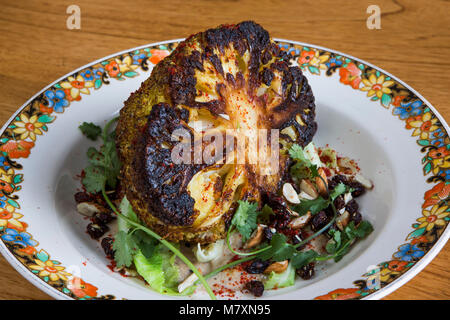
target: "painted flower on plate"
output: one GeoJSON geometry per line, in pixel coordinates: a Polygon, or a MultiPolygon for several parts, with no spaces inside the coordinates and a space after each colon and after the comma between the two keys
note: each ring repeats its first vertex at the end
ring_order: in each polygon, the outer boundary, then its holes
{"type": "Polygon", "coordinates": [[[421,223],[418,228],[422,228],[426,227],[426,230],[429,231],[435,227],[435,225],[440,226],[442,226],[441,227],[446,225],[446,221],[444,220],[449,214],[448,210],[448,206],[440,206],[436,204],[430,209],[432,210],[423,210],[422,213],[424,215],[416,220],[421,223]]]}
{"type": "Polygon", "coordinates": [[[422,110],[423,102],[419,100],[415,100],[417,101],[411,101],[406,103],[402,102],[401,102],[400,106],[393,109],[393,114],[399,116],[399,118],[403,120],[409,118],[409,117],[418,115],[422,113],[422,110]]]}
{"type": "Polygon", "coordinates": [[[133,64],[136,65],[140,65],[147,57],[148,56],[144,53],[140,53],[133,55],[133,64]]]}
{"type": "Polygon", "coordinates": [[[53,90],[47,90],[44,94],[47,99],[48,103],[48,107],[47,105],[46,108],[50,108],[45,110],[46,112],[42,111],[45,113],[52,113],[49,109],[53,109],[56,112],[63,112],[64,108],[68,106],[69,104],[68,100],[66,98],[66,93],[62,90],[57,89],[59,90],[51,91],[53,90]]]}
{"type": "Polygon", "coordinates": [[[24,225],[18,220],[23,217],[23,215],[15,212],[4,209],[3,209],[1,210],[0,211],[0,227],[15,229],[19,231],[24,231],[25,229],[24,225]]]}
{"type": "Polygon", "coordinates": [[[431,114],[431,112],[427,112],[423,114],[423,115],[415,117],[410,121],[406,121],[409,126],[409,127],[414,129],[412,136],[420,136],[420,139],[428,139],[431,132],[435,131],[439,128],[436,124],[438,120],[438,119],[431,114]]]}
{"type": "Polygon", "coordinates": [[[24,247],[31,246],[35,246],[39,243],[36,240],[32,239],[32,235],[26,232],[20,232],[14,229],[8,228],[7,228],[4,233],[1,237],[3,241],[13,242],[14,244],[18,244],[24,247]]]}
{"type": "Polygon", "coordinates": [[[319,74],[319,69],[327,70],[327,67],[324,63],[329,59],[330,55],[326,54],[321,55],[319,51],[311,50],[307,51],[303,50],[298,60],[299,65],[305,67],[305,66],[309,66],[313,67],[308,69],[313,73],[319,74]]]}
{"type": "Polygon", "coordinates": [[[151,63],[155,65],[158,63],[167,56],[168,56],[170,52],[168,50],[156,49],[152,49],[150,50],[150,54],[151,54],[149,59],[151,63]]]}
{"type": "Polygon", "coordinates": [[[36,139],[36,135],[42,135],[42,128],[44,124],[38,121],[38,116],[36,115],[29,117],[22,113],[20,116],[20,120],[12,123],[17,127],[13,129],[13,132],[20,135],[20,139],[23,140],[29,138],[34,141],[36,139]]]}
{"type": "Polygon", "coordinates": [[[369,97],[376,96],[376,97],[381,99],[384,93],[385,94],[389,94],[392,92],[390,88],[389,87],[393,85],[395,81],[389,80],[385,80],[385,76],[381,75],[377,77],[375,74],[371,74],[368,79],[362,79],[362,81],[364,85],[360,90],[365,91],[367,91],[367,96],[369,97]]]}
{"type": "Polygon", "coordinates": [[[100,67],[98,68],[93,69],[93,74],[95,79],[101,79],[105,70],[104,68],[100,67]]]}
{"type": "Polygon", "coordinates": [[[450,166],[450,150],[445,146],[442,147],[434,149],[432,149],[428,152],[428,156],[432,159],[432,162],[434,166],[434,173],[438,172],[440,168],[449,168],[450,166]]]}
{"type": "Polygon", "coordinates": [[[353,63],[351,62],[345,67],[340,68],[339,71],[340,78],[340,82],[346,85],[350,85],[352,88],[357,89],[360,87],[361,80],[362,80],[360,76],[362,71],[353,63]]]}
{"type": "Polygon", "coordinates": [[[106,71],[107,71],[109,76],[113,78],[117,76],[120,72],[120,70],[119,66],[117,62],[113,60],[114,61],[110,61],[105,67],[106,71]]]}
{"type": "Polygon", "coordinates": [[[89,88],[93,87],[94,85],[93,81],[89,81],[85,80],[80,74],[74,78],[73,76],[69,76],[66,81],[61,82],[60,84],[63,89],[68,89],[72,98],[75,99],[80,96],[80,93],[86,94],[90,94],[89,88]]]}
{"type": "Polygon", "coordinates": [[[399,247],[399,251],[395,252],[393,256],[398,259],[400,259],[404,261],[410,261],[415,260],[420,258],[425,254],[423,250],[422,250],[416,245],[412,245],[408,243],[405,244],[399,247]]]}
{"type": "Polygon", "coordinates": [[[94,75],[92,70],[90,69],[85,69],[84,71],[80,72],[80,74],[86,81],[90,81],[94,80],[94,75]]]}
{"type": "Polygon", "coordinates": [[[358,298],[360,296],[358,288],[350,288],[346,289],[337,289],[328,293],[328,294],[316,297],[315,300],[346,300],[358,298]]]}
{"type": "MultiPolygon", "coordinates": [[[[65,271],[65,267],[59,266],[59,262],[53,260],[49,260],[47,254],[47,258],[42,260],[40,259],[34,259],[35,264],[30,265],[29,268],[35,271],[39,276],[44,278],[48,277],[52,281],[56,281],[60,279],[64,281],[68,281],[68,278],[71,274],[65,271]]],[[[36,255],[40,256],[41,252],[36,255]]]]}
{"type": "Polygon", "coordinates": [[[70,279],[67,285],[67,288],[71,290],[78,298],[91,298],[96,296],[98,288],[91,284],[87,283],[80,278],[78,277],[72,277],[74,278],[70,279]]]}
{"type": "Polygon", "coordinates": [[[26,158],[28,157],[30,153],[30,149],[34,147],[34,142],[21,140],[18,141],[14,140],[9,140],[4,144],[0,147],[0,151],[7,153],[10,158],[26,158]]]}

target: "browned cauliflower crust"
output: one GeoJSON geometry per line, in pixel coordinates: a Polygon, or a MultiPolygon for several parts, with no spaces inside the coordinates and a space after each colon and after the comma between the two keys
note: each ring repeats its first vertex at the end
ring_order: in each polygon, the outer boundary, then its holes
{"type": "MultiPolygon", "coordinates": [[[[299,67],[291,65],[289,56],[271,40],[267,31],[254,22],[248,21],[233,25],[225,25],[193,35],[181,43],[171,54],[155,66],[150,77],[129,97],[120,113],[116,136],[119,155],[122,163],[121,184],[131,205],[142,221],[168,240],[207,243],[225,237],[227,224],[236,209],[237,200],[260,201],[262,195],[277,192],[289,160],[285,150],[294,142],[304,146],[310,142],[316,131],[314,95],[299,67]],[[200,121],[222,134],[227,129],[280,129],[279,171],[269,175],[262,174],[259,164],[220,163],[176,164],[172,162],[171,155],[177,141],[172,141],[172,131],[182,128],[186,129],[193,141],[197,141],[202,128],[198,129],[195,124],[200,121]]],[[[192,156],[195,142],[192,142],[190,151],[192,156]]],[[[209,145],[201,142],[202,151],[209,145]]]]}

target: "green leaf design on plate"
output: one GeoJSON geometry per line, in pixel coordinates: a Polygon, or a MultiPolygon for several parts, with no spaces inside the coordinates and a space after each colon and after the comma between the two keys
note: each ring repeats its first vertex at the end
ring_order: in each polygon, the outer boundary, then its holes
{"type": "Polygon", "coordinates": [[[23,180],[23,174],[18,174],[14,176],[13,180],[14,184],[17,184],[22,182],[23,180]]]}
{"type": "Polygon", "coordinates": [[[423,146],[427,146],[431,143],[427,140],[419,140],[417,141],[419,145],[423,146]]]}
{"type": "Polygon", "coordinates": [[[102,80],[100,79],[96,79],[94,83],[94,87],[95,89],[99,89],[102,85],[102,80]]]}
{"type": "Polygon", "coordinates": [[[55,117],[50,116],[46,114],[43,115],[42,115],[38,118],[38,122],[45,123],[49,123],[54,121],[55,117]]]}
{"type": "Polygon", "coordinates": [[[419,229],[418,229],[414,231],[409,234],[406,240],[408,240],[419,237],[419,236],[423,235],[426,229],[426,227],[424,227],[419,229]]]}
{"type": "Polygon", "coordinates": [[[388,94],[384,93],[383,94],[381,98],[381,102],[384,106],[388,107],[392,99],[392,96],[388,94]]]}
{"type": "Polygon", "coordinates": [[[138,73],[134,71],[128,71],[123,74],[127,77],[133,77],[137,75],[138,75],[138,73]]]}
{"type": "Polygon", "coordinates": [[[425,166],[423,170],[425,175],[427,175],[431,170],[432,166],[431,162],[428,162],[425,166]]]}
{"type": "Polygon", "coordinates": [[[318,68],[313,66],[309,66],[308,68],[311,73],[316,74],[320,74],[320,72],[318,68]]]}
{"type": "Polygon", "coordinates": [[[16,208],[20,208],[20,205],[15,201],[11,199],[9,199],[7,200],[8,204],[9,204],[14,207],[16,208]]]}

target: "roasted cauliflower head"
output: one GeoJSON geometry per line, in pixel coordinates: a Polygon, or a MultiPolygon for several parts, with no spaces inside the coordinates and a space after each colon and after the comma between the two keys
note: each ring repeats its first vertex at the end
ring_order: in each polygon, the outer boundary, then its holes
{"type": "Polygon", "coordinates": [[[154,67],[150,77],[129,97],[121,111],[116,133],[118,151],[122,164],[121,183],[133,208],[143,222],[168,240],[204,243],[212,242],[225,236],[228,223],[236,209],[238,200],[260,201],[264,194],[276,193],[287,168],[289,159],[286,150],[293,142],[304,146],[310,142],[316,130],[314,96],[308,83],[300,68],[291,64],[290,57],[271,40],[267,31],[254,22],[248,21],[233,25],[225,25],[193,35],[178,45],[171,54],[154,67]],[[250,160],[244,151],[245,161],[236,161],[240,150],[253,150],[265,147],[266,153],[257,153],[257,162],[250,160]],[[255,144],[248,134],[253,129],[267,129],[267,134],[255,144]],[[267,171],[267,161],[273,160],[274,151],[277,156],[277,169],[267,171]],[[213,156],[207,161],[197,161],[198,149],[213,156]],[[223,147],[217,146],[218,137],[223,137],[223,147]],[[242,144],[237,147],[238,138],[247,137],[242,144]],[[276,133],[279,138],[275,145],[271,142],[276,133]],[[213,138],[205,140],[205,133],[212,133],[213,138]],[[174,154],[187,161],[174,161],[174,154]],[[174,132],[186,132],[181,136],[175,136],[174,132]]]}

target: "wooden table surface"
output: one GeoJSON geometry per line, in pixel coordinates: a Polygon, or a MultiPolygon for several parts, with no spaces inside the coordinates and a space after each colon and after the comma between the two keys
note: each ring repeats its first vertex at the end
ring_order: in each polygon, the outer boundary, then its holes
{"type": "MultiPolygon", "coordinates": [[[[450,117],[449,93],[450,55],[450,2],[442,0],[374,0],[338,0],[280,1],[269,0],[249,1],[233,0],[121,1],[106,0],[18,1],[0,0],[0,123],[4,123],[22,104],[43,87],[76,68],[107,55],[137,46],[159,41],[183,37],[223,23],[233,23],[251,19],[261,24],[275,37],[296,40],[335,49],[368,61],[395,75],[416,89],[434,105],[447,121],[450,117]],[[66,26],[66,7],[76,3],[81,9],[81,30],[68,30],[66,26]],[[375,3],[381,7],[381,30],[369,30],[366,26],[367,6],[375,3]]],[[[450,299],[450,244],[447,244],[437,257],[415,278],[385,299],[450,299]]],[[[19,274],[0,256],[0,299],[50,299],[19,274]]]]}

